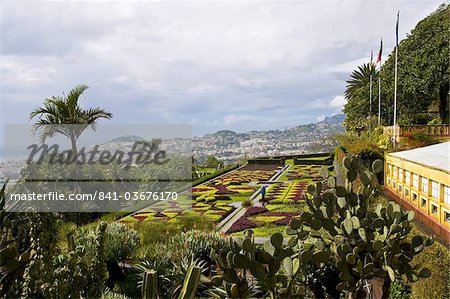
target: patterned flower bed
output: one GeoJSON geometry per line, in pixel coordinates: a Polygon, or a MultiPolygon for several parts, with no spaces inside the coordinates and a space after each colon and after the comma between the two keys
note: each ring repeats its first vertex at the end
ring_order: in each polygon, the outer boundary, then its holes
{"type": "Polygon", "coordinates": [[[256,191],[255,187],[241,184],[231,185],[218,184],[214,181],[203,185],[192,188],[192,199],[197,202],[210,202],[220,200],[231,200],[231,195],[244,196],[249,196],[256,191]]]}
{"type": "Polygon", "coordinates": [[[152,221],[161,221],[173,219],[185,213],[185,211],[191,211],[199,216],[207,218],[214,222],[218,222],[230,214],[235,209],[234,207],[224,203],[201,203],[201,202],[190,204],[188,207],[185,203],[178,205],[178,202],[161,202],[148,207],[138,212],[123,218],[119,221],[126,223],[130,223],[152,221]]]}
{"type": "Polygon", "coordinates": [[[291,204],[304,200],[304,193],[307,187],[307,182],[292,182],[290,183],[281,183],[273,185],[268,189],[267,198],[269,202],[274,204],[278,203],[291,204]]]}
{"type": "Polygon", "coordinates": [[[252,228],[257,236],[268,236],[274,232],[283,232],[285,227],[292,219],[300,216],[304,209],[304,197],[308,185],[315,182],[322,181],[324,190],[328,188],[327,184],[320,176],[319,172],[322,166],[316,165],[306,166],[292,165],[291,170],[288,174],[281,177],[279,182],[273,184],[268,187],[266,197],[269,201],[265,207],[250,207],[244,215],[229,230],[235,235],[240,235],[245,229],[252,228]]]}
{"type": "Polygon", "coordinates": [[[320,177],[319,172],[322,166],[314,165],[292,165],[288,171],[286,176],[288,180],[297,180],[310,178],[311,179],[320,179],[320,177]]]}
{"type": "Polygon", "coordinates": [[[236,170],[225,175],[215,180],[213,180],[213,184],[218,185],[222,185],[226,186],[231,185],[238,185],[252,182],[263,181],[267,181],[275,174],[275,170],[236,170]]]}
{"type": "Polygon", "coordinates": [[[249,213],[247,213],[236,221],[228,230],[226,233],[228,234],[232,233],[241,232],[247,229],[256,227],[261,228],[268,226],[284,226],[288,224],[293,218],[299,217],[302,212],[272,212],[268,211],[260,213],[253,214],[254,210],[249,213]]]}

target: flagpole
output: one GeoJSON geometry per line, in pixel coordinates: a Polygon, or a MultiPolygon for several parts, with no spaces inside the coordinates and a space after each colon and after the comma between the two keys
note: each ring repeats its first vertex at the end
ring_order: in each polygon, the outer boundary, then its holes
{"type": "Polygon", "coordinates": [[[372,84],[373,86],[372,81],[372,72],[371,70],[370,79],[370,100],[369,115],[369,120],[372,115],[372,84]]]}
{"type": "Polygon", "coordinates": [[[378,99],[379,99],[378,104],[378,126],[382,125],[381,124],[381,60],[380,62],[380,68],[378,78],[378,83],[379,91],[378,89],[379,94],[378,99]]]}
{"type": "Polygon", "coordinates": [[[372,85],[373,65],[373,51],[371,51],[371,58],[369,66],[370,73],[370,77],[369,94],[369,125],[370,131],[372,128],[371,118],[372,116],[372,85]]]}
{"type": "Polygon", "coordinates": [[[377,58],[376,64],[377,66],[378,62],[380,63],[379,67],[378,78],[378,126],[382,125],[381,124],[381,74],[382,58],[382,54],[383,42],[381,38],[380,41],[380,47],[377,58]]]}
{"type": "Polygon", "coordinates": [[[381,56],[380,57],[380,64],[378,78],[378,97],[378,116],[378,126],[382,125],[381,124],[381,67],[382,63],[381,56]]]}
{"type": "Polygon", "coordinates": [[[398,32],[399,14],[399,10],[397,16],[396,35],[396,42],[395,61],[395,73],[394,78],[395,82],[394,87],[394,148],[396,148],[397,138],[396,120],[397,116],[397,89],[398,69],[398,32]]]}

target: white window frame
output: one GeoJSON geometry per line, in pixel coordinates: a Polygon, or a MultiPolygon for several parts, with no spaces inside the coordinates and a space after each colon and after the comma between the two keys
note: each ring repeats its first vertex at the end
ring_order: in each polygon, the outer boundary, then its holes
{"type": "Polygon", "coordinates": [[[410,185],[411,181],[410,178],[410,174],[412,174],[408,171],[405,171],[405,184],[410,185]]]}
{"type": "Polygon", "coordinates": [[[398,180],[401,182],[403,182],[403,169],[401,168],[398,169],[398,174],[399,174],[398,176],[398,180]]]}
{"type": "Polygon", "coordinates": [[[440,185],[439,183],[432,180],[431,183],[431,190],[432,194],[431,196],[436,199],[440,199],[440,185]]]}
{"type": "Polygon", "coordinates": [[[450,205],[450,186],[445,186],[444,184],[444,201],[445,203],[450,205]]]}
{"type": "Polygon", "coordinates": [[[424,193],[428,194],[429,189],[428,182],[428,178],[424,177],[422,177],[421,180],[421,191],[424,193]]]}
{"type": "Polygon", "coordinates": [[[417,174],[413,174],[413,187],[417,189],[419,188],[419,176],[417,174]]]}

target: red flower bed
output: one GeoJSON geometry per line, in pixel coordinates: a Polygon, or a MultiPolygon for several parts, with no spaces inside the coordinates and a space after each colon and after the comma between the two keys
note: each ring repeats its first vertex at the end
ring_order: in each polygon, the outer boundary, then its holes
{"type": "Polygon", "coordinates": [[[296,216],[301,214],[301,212],[266,212],[268,213],[263,213],[265,214],[261,216],[280,216],[291,217],[296,216]]]}
{"type": "Polygon", "coordinates": [[[139,221],[144,221],[147,217],[148,216],[137,215],[133,215],[131,216],[139,221]]]}
{"type": "Polygon", "coordinates": [[[237,193],[237,192],[229,190],[228,190],[226,186],[219,184],[221,185],[217,185],[213,186],[217,189],[218,189],[217,194],[230,194],[237,193]]]}
{"type": "Polygon", "coordinates": [[[256,228],[257,226],[256,224],[248,219],[244,216],[240,218],[225,232],[228,234],[241,231],[252,228],[256,228]]]}
{"type": "Polygon", "coordinates": [[[192,192],[203,192],[210,191],[210,190],[209,188],[195,187],[196,188],[192,188],[192,192]]]}
{"type": "Polygon", "coordinates": [[[288,225],[290,222],[292,218],[293,217],[286,217],[284,218],[283,218],[274,222],[275,225],[284,226],[288,225]]]}
{"type": "Polygon", "coordinates": [[[296,194],[292,196],[289,196],[288,199],[290,199],[294,201],[298,201],[303,199],[303,196],[299,195],[300,194],[296,194]]]}
{"type": "Polygon", "coordinates": [[[262,207],[252,207],[248,208],[245,214],[243,215],[247,217],[250,216],[267,212],[269,211],[266,208],[262,207]]]}

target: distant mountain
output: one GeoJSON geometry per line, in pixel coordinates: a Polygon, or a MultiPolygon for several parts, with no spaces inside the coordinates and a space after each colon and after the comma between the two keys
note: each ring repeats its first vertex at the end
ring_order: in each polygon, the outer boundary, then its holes
{"type": "Polygon", "coordinates": [[[345,114],[338,114],[328,117],[326,117],[322,122],[329,124],[342,125],[343,125],[344,120],[345,118],[345,114]]]}

